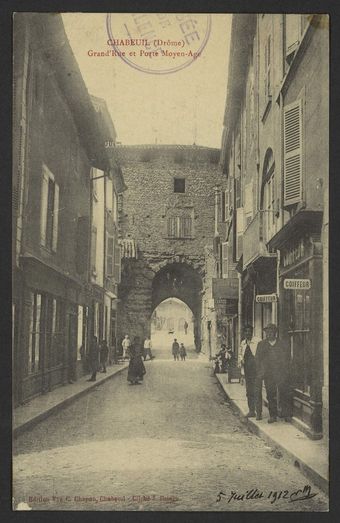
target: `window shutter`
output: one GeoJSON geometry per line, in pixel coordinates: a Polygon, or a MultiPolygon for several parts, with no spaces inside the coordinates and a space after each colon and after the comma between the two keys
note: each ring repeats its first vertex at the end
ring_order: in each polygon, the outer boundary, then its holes
{"type": "Polygon", "coordinates": [[[48,191],[49,179],[48,175],[44,169],[43,171],[42,181],[41,196],[41,205],[40,228],[40,241],[41,245],[46,246],[46,235],[47,219],[48,197],[48,191]]]}
{"type": "Polygon", "coordinates": [[[96,251],[97,235],[97,231],[96,227],[93,226],[92,228],[91,235],[91,270],[94,271],[96,270],[96,251]]]}
{"type": "Polygon", "coordinates": [[[271,37],[269,34],[267,42],[267,62],[266,66],[267,70],[266,71],[267,91],[267,96],[270,97],[271,95],[271,37]]]}
{"type": "Polygon", "coordinates": [[[300,100],[289,105],[284,108],[284,206],[291,205],[300,202],[302,198],[302,101],[300,100]]]}
{"type": "Polygon", "coordinates": [[[230,213],[230,205],[229,203],[230,199],[230,195],[229,190],[226,190],[225,193],[225,220],[227,220],[231,217],[229,215],[230,213]]]}
{"type": "Polygon", "coordinates": [[[115,243],[114,254],[114,277],[117,284],[121,283],[121,249],[118,243],[117,239],[115,243]]]}
{"type": "Polygon", "coordinates": [[[226,211],[226,191],[222,191],[221,196],[221,221],[224,222],[226,218],[225,209],[226,211]]]}
{"type": "Polygon", "coordinates": [[[114,240],[113,236],[107,234],[106,239],[107,237],[106,246],[106,276],[111,278],[114,274],[114,253],[115,249],[114,240]]]}
{"type": "Polygon", "coordinates": [[[285,14],[285,28],[286,50],[286,56],[293,52],[296,48],[299,43],[300,33],[300,15],[296,14],[285,14]]]}
{"type": "Polygon", "coordinates": [[[57,251],[58,233],[58,229],[59,207],[59,188],[58,184],[55,184],[54,189],[54,198],[53,219],[53,226],[52,245],[52,249],[55,253],[57,251]]]}
{"type": "Polygon", "coordinates": [[[223,242],[222,245],[222,278],[227,278],[228,276],[228,242],[223,242]]]}

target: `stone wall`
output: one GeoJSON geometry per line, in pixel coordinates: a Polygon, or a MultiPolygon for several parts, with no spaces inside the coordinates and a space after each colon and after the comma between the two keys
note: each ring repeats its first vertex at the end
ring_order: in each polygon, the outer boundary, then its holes
{"type": "MultiPolygon", "coordinates": [[[[205,273],[205,245],[210,243],[214,233],[214,187],[222,183],[223,177],[218,164],[219,150],[195,146],[117,146],[116,150],[122,167],[125,182],[128,188],[124,194],[120,222],[122,237],[136,240],[138,248],[138,259],[123,259],[122,268],[122,281],[119,289],[120,311],[118,323],[119,338],[125,334],[145,336],[150,333],[150,323],[151,315],[160,298],[177,297],[186,302],[192,310],[196,320],[196,337],[200,338],[200,328],[203,284],[205,273]],[[169,238],[168,233],[168,218],[173,216],[190,217],[192,221],[192,235],[187,238],[169,238]],[[175,273],[181,281],[180,288],[168,286],[165,279],[155,277],[163,271],[171,279],[175,273]],[[174,178],[185,178],[185,193],[174,193],[174,178]]],[[[196,347],[201,347],[199,338],[196,347]]]]}

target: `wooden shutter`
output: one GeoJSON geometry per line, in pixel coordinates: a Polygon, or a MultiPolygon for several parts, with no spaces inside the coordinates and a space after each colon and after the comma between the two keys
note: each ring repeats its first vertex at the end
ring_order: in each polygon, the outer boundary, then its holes
{"type": "Polygon", "coordinates": [[[264,84],[265,96],[267,100],[271,95],[271,41],[271,35],[269,35],[266,42],[265,46],[264,67],[264,78],[265,86],[264,84]]]}
{"type": "Polygon", "coordinates": [[[117,284],[121,283],[121,249],[119,245],[118,240],[115,241],[114,254],[114,277],[117,284]]]}
{"type": "Polygon", "coordinates": [[[225,219],[226,221],[229,220],[230,216],[230,195],[229,190],[226,190],[225,193],[225,219]]]}
{"type": "Polygon", "coordinates": [[[106,239],[107,237],[106,244],[106,276],[111,278],[114,274],[114,258],[115,250],[114,239],[112,235],[107,234],[106,239]]]}
{"type": "Polygon", "coordinates": [[[221,196],[221,221],[224,222],[226,218],[225,209],[226,211],[226,191],[222,191],[221,196]]]}
{"type": "Polygon", "coordinates": [[[266,73],[267,93],[267,97],[270,97],[272,93],[271,92],[271,35],[268,36],[267,45],[267,56],[266,73]]]}
{"type": "Polygon", "coordinates": [[[237,209],[236,220],[237,237],[236,240],[236,259],[238,260],[241,256],[243,252],[243,243],[244,221],[244,216],[245,218],[244,212],[244,208],[242,207],[237,209]]]}
{"type": "Polygon", "coordinates": [[[96,251],[97,235],[97,231],[96,227],[93,226],[91,232],[91,269],[92,271],[96,271],[96,251]]]}
{"type": "Polygon", "coordinates": [[[285,14],[285,29],[286,51],[286,56],[293,52],[299,44],[300,34],[301,18],[300,20],[301,15],[295,14],[285,14]]]}
{"type": "Polygon", "coordinates": [[[53,223],[52,244],[52,249],[55,253],[57,249],[58,235],[58,229],[59,207],[59,188],[58,184],[55,183],[54,188],[54,196],[53,217],[53,223]]]}
{"type": "Polygon", "coordinates": [[[222,245],[222,278],[227,278],[228,276],[228,242],[223,242],[222,245]]]}
{"type": "Polygon", "coordinates": [[[48,197],[49,177],[47,173],[43,167],[42,185],[41,192],[41,202],[40,225],[40,241],[41,245],[46,246],[46,235],[47,219],[48,201],[48,197]]]}
{"type": "Polygon", "coordinates": [[[302,198],[302,101],[300,100],[289,105],[284,108],[284,206],[291,205],[300,202],[302,198]]]}

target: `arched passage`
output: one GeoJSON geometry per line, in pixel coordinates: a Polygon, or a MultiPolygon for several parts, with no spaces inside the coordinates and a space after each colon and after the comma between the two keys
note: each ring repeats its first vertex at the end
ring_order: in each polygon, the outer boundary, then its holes
{"type": "Polygon", "coordinates": [[[187,305],[192,312],[193,316],[193,329],[194,343],[196,351],[200,351],[201,346],[200,337],[201,312],[202,300],[201,294],[202,288],[202,279],[198,271],[189,265],[181,262],[178,263],[174,262],[166,265],[157,272],[152,282],[152,295],[151,299],[152,305],[152,311],[154,311],[160,303],[170,298],[175,298],[187,305]]]}
{"type": "Polygon", "coordinates": [[[194,327],[195,323],[193,313],[186,303],[176,298],[171,297],[164,300],[155,308],[151,316],[151,335],[152,345],[157,355],[165,355],[169,358],[174,337],[180,343],[184,344],[187,350],[194,350],[194,327]]]}

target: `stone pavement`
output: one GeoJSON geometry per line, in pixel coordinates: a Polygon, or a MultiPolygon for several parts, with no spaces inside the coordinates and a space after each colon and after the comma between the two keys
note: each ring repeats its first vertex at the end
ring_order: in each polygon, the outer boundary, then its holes
{"type": "Polygon", "coordinates": [[[61,386],[45,394],[40,395],[26,403],[17,407],[13,411],[13,436],[15,437],[27,430],[31,428],[37,423],[54,413],[58,410],[65,407],[99,384],[105,381],[125,369],[129,363],[122,363],[118,365],[107,366],[107,373],[97,373],[97,378],[96,382],[88,382],[90,375],[88,374],[80,378],[74,383],[61,386]]]}
{"type": "MultiPolygon", "coordinates": [[[[260,436],[271,445],[275,446],[283,452],[289,460],[326,493],[328,493],[329,481],[329,461],[328,442],[323,439],[321,440],[313,441],[291,423],[279,422],[271,424],[267,423],[268,415],[266,415],[267,409],[264,408],[263,419],[257,422],[255,418],[244,418],[250,430],[260,436]]],[[[243,417],[249,411],[246,398],[245,387],[238,383],[228,383],[228,374],[217,374],[216,377],[233,406],[243,417]]]]}
{"type": "Polygon", "coordinates": [[[162,358],[156,352],[156,360],[146,362],[146,374],[143,384],[136,386],[129,385],[125,371],[93,388],[79,398],[15,438],[13,442],[13,509],[39,510],[180,511],[291,511],[323,512],[328,510],[328,497],[272,447],[251,432],[240,417],[236,416],[212,372],[211,365],[188,350],[188,358],[185,362],[162,358]]]}

